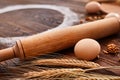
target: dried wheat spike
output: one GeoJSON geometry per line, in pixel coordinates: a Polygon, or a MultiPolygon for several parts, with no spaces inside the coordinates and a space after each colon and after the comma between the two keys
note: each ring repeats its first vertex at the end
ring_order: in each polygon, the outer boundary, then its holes
{"type": "MultiPolygon", "coordinates": [[[[84,70],[82,69],[53,69],[51,70],[44,70],[40,72],[34,71],[28,72],[23,74],[24,77],[28,78],[28,79],[37,77],[42,78],[51,78],[52,76],[55,77],[53,76],[63,73],[61,74],[68,72],[84,72],[84,70]]],[[[59,77],[60,77],[60,76],[59,75],[59,77]]]]}
{"type": "Polygon", "coordinates": [[[70,59],[40,59],[42,60],[37,60],[32,62],[31,64],[36,65],[49,66],[55,66],[68,67],[74,67],[87,68],[95,68],[100,67],[100,65],[94,62],[84,60],[70,59]]]}
{"type": "Polygon", "coordinates": [[[94,74],[92,73],[80,73],[78,74],[79,76],[80,77],[73,80],[120,80],[120,76],[117,76],[107,75],[95,73],[94,74]]]}
{"type": "Polygon", "coordinates": [[[119,80],[120,78],[119,76],[113,76],[109,75],[99,74],[93,73],[95,74],[81,72],[75,71],[74,72],[70,71],[64,71],[66,72],[61,72],[53,74],[48,76],[44,76],[43,78],[54,78],[52,79],[57,78],[64,78],[62,79],[71,78],[81,78],[79,80],[85,79],[86,80],[119,80]]]}
{"type": "Polygon", "coordinates": [[[54,79],[52,80],[59,78],[64,79],[68,79],[69,77],[69,80],[71,79],[75,79],[76,77],[76,80],[120,80],[120,77],[118,76],[107,75],[95,73],[94,74],[92,73],[84,73],[84,70],[82,69],[57,69],[53,70],[44,70],[41,72],[29,72],[24,74],[24,78],[25,77],[28,79],[33,79],[37,78],[44,79],[54,79]]]}

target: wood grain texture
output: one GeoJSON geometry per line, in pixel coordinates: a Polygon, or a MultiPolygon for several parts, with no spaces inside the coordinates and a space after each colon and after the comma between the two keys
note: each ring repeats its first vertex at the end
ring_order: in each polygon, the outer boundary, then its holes
{"type": "MultiPolygon", "coordinates": [[[[6,13],[2,14],[0,14],[0,37],[9,37],[22,36],[26,36],[38,33],[46,30],[49,29],[53,28],[57,26],[61,23],[62,23],[64,16],[59,12],[54,10],[44,9],[28,9],[24,10],[19,10],[6,13]]],[[[77,13],[80,18],[82,18],[84,19],[86,15],[84,7],[87,1],[88,0],[0,0],[0,8],[1,8],[12,5],[23,4],[49,4],[53,5],[66,6],[70,8],[72,10],[77,13]],[[81,15],[84,17],[80,17],[81,15]]],[[[120,34],[116,34],[111,36],[98,40],[100,43],[102,47],[101,53],[99,58],[94,60],[94,61],[98,63],[102,66],[112,66],[119,65],[120,67],[119,57],[120,59],[120,52],[118,55],[112,56],[114,55],[104,54],[102,50],[106,49],[106,45],[110,43],[113,43],[119,46],[120,44],[120,34]]],[[[64,54],[65,57],[74,57],[73,50],[73,48],[69,48],[71,49],[64,50],[57,53],[64,54]]],[[[120,68],[118,71],[118,69],[116,70],[109,70],[112,71],[111,73],[118,75],[120,75],[120,68]]],[[[0,49],[8,47],[9,46],[2,44],[0,41],[0,49]]],[[[102,71],[102,73],[110,73],[110,72],[102,71]]],[[[6,62],[9,63],[10,63],[10,61],[6,62]]],[[[79,23],[74,23],[77,24],[79,23]]],[[[3,62],[2,64],[4,64],[3,62]]]]}

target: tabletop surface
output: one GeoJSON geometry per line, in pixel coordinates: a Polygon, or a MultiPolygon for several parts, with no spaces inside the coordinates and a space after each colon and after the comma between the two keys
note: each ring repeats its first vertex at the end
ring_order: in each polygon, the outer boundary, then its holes
{"type": "MultiPolygon", "coordinates": [[[[87,15],[84,8],[85,4],[89,1],[85,0],[0,0],[0,49],[6,48],[11,46],[14,45],[16,40],[22,38],[24,35],[25,37],[27,36],[42,32],[47,30],[50,29],[57,27],[61,24],[65,24],[65,26],[63,25],[62,27],[76,25],[76,24],[80,24],[80,20],[83,19],[85,19],[86,15],[87,15]],[[73,21],[71,19],[71,23],[67,23],[67,20],[65,23],[64,19],[67,15],[68,19],[72,17],[68,17],[67,14],[74,16],[73,21]],[[15,9],[15,7],[19,7],[19,9],[15,9]],[[21,6],[22,4],[22,8],[21,6]],[[46,7],[47,5],[47,9],[46,7]],[[67,11],[68,9],[68,13],[67,11]],[[60,10],[61,9],[63,10],[60,10]]],[[[120,35],[118,34],[116,34],[111,36],[98,40],[102,47],[102,49],[99,58],[94,60],[94,61],[98,63],[102,66],[120,66],[120,62],[119,61],[120,55],[111,55],[103,53],[103,51],[106,47],[107,44],[112,43],[113,43],[119,46],[120,42],[120,38],[119,40],[120,35]]],[[[59,53],[63,54],[66,56],[70,56],[70,57],[74,56],[73,53],[73,48],[72,48],[58,52],[59,53]]],[[[120,70],[113,70],[113,74],[120,75],[120,70]]],[[[5,63],[10,66],[13,64],[7,64],[11,62],[10,61],[8,61],[6,62],[5,63]]],[[[108,73],[110,72],[106,72],[104,73],[108,73]]],[[[1,72],[0,74],[3,76],[1,72]]],[[[2,63],[1,63],[2,65],[4,64],[2,63]]],[[[69,19],[68,21],[70,21],[69,19]]],[[[2,70],[1,71],[2,73],[2,70]]]]}

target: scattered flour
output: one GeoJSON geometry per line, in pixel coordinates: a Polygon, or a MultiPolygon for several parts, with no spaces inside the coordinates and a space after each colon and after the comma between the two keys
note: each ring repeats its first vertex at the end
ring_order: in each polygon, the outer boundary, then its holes
{"type": "MultiPolygon", "coordinates": [[[[54,5],[48,5],[34,4],[27,4],[25,5],[14,5],[5,7],[0,9],[0,14],[2,14],[8,12],[15,11],[16,10],[31,9],[37,9],[41,8],[44,9],[48,9],[55,10],[63,14],[64,15],[64,19],[62,23],[58,26],[55,27],[57,28],[50,29],[50,30],[62,28],[72,26],[74,23],[79,21],[78,15],[67,7],[54,5]]],[[[1,43],[9,47],[13,45],[14,43],[15,45],[16,40],[18,40],[25,37],[26,36],[22,36],[18,37],[4,37],[6,38],[0,37],[0,43],[1,43]]]]}

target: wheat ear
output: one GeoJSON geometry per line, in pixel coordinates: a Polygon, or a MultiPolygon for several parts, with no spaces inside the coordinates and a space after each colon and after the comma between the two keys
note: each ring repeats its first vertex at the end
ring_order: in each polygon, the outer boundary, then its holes
{"type": "Polygon", "coordinates": [[[24,78],[25,77],[28,79],[40,78],[41,79],[50,79],[48,78],[53,79],[57,79],[58,78],[65,79],[70,78],[68,79],[78,78],[75,80],[120,80],[120,77],[118,76],[114,76],[101,74],[96,73],[98,74],[94,73],[95,74],[91,73],[84,73],[84,70],[82,69],[56,69],[54,70],[44,70],[41,72],[34,72],[36,71],[32,72],[29,72],[24,74],[24,78]]]}
{"type": "Polygon", "coordinates": [[[120,76],[117,76],[107,75],[95,73],[77,73],[77,74],[79,77],[73,80],[120,80],[120,76]]]}
{"type": "Polygon", "coordinates": [[[75,72],[73,71],[77,72],[75,71],[80,72],[84,72],[84,70],[82,69],[53,69],[49,70],[44,70],[40,72],[34,71],[26,73],[23,74],[24,77],[29,78],[33,78],[37,77],[42,78],[49,78],[54,75],[57,74],[59,74],[67,72],[72,72],[70,71],[75,72]]]}
{"type": "Polygon", "coordinates": [[[48,66],[55,66],[68,67],[74,67],[87,68],[95,68],[100,67],[100,65],[94,62],[84,60],[72,59],[40,59],[42,60],[37,60],[32,62],[31,64],[35,65],[48,66]]]}

